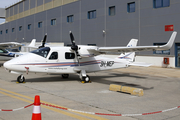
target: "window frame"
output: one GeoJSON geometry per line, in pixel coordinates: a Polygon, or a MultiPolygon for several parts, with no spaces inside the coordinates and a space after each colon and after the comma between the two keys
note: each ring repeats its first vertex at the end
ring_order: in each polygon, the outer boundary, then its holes
{"type": "Polygon", "coordinates": [[[22,31],[22,26],[19,26],[19,31],[22,31]]]}
{"type": "Polygon", "coordinates": [[[8,29],[6,29],[6,34],[8,34],[8,29]]]}
{"type": "Polygon", "coordinates": [[[88,11],[88,13],[87,18],[90,19],[96,19],[97,17],[97,11],[95,10],[90,10],[92,11],[88,11]]]}
{"type": "Polygon", "coordinates": [[[50,56],[49,55],[49,60],[57,60],[58,58],[58,53],[59,52],[55,51],[53,52],[52,52],[50,56]],[[56,56],[55,58],[51,58],[54,52],[55,54],[56,53],[55,57],[56,56]]]}
{"type": "Polygon", "coordinates": [[[2,29],[0,32],[1,36],[3,33],[2,29]]]}
{"type": "Polygon", "coordinates": [[[52,26],[56,25],[56,19],[51,19],[51,24],[52,26]]]}
{"type": "Polygon", "coordinates": [[[109,16],[115,16],[116,14],[116,7],[114,6],[110,6],[109,9],[109,16]],[[112,13],[113,8],[114,10],[112,13]]]}
{"type": "Polygon", "coordinates": [[[30,52],[31,53],[38,55],[42,57],[47,58],[49,54],[50,50],[50,47],[44,47],[40,48],[30,52]]]}
{"type": "Polygon", "coordinates": [[[75,59],[75,53],[69,52],[65,52],[65,59],[75,59]],[[70,57],[70,55],[71,55],[71,56],[70,57]]]}
{"type": "Polygon", "coordinates": [[[136,10],[136,6],[135,2],[129,2],[131,3],[127,3],[127,12],[130,13],[134,13],[136,10]],[[131,5],[134,5],[134,8],[131,8],[131,5]]]}
{"type": "Polygon", "coordinates": [[[16,28],[12,28],[12,33],[14,33],[15,29],[16,28]]]}
{"type": "Polygon", "coordinates": [[[153,0],[153,8],[158,9],[159,8],[170,7],[170,0],[167,0],[168,4],[168,5],[165,6],[165,4],[164,6],[165,0],[158,0],[153,0]],[[160,3],[159,7],[158,5],[156,5],[156,1],[157,3],[159,1],[160,3]]]}
{"type": "Polygon", "coordinates": [[[74,15],[70,15],[68,16],[67,17],[67,22],[69,23],[73,23],[74,21],[74,15]]]}
{"type": "Polygon", "coordinates": [[[42,28],[43,24],[42,26],[43,22],[41,21],[39,22],[38,23],[38,28],[42,28]]]}
{"type": "Polygon", "coordinates": [[[28,30],[31,30],[31,24],[28,24],[28,30]]]}

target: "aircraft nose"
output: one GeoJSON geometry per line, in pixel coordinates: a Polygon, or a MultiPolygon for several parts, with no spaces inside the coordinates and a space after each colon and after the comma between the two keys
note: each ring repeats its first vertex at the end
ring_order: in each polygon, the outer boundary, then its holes
{"type": "Polygon", "coordinates": [[[3,64],[3,65],[6,69],[11,70],[15,69],[17,68],[13,65],[15,65],[21,62],[19,59],[20,58],[15,58],[13,59],[8,61],[3,64]]]}
{"type": "Polygon", "coordinates": [[[12,65],[10,61],[8,61],[4,63],[3,66],[7,69],[11,69],[11,65],[12,65]]]}

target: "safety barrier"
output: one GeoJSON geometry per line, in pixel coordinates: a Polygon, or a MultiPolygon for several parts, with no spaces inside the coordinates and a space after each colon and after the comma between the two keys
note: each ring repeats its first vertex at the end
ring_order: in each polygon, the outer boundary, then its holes
{"type": "Polygon", "coordinates": [[[180,106],[164,110],[160,111],[146,113],[136,114],[109,114],[103,113],[89,112],[77,110],[70,109],[68,108],[55,105],[47,104],[48,103],[43,103],[41,102],[40,104],[40,97],[39,99],[36,95],[35,97],[35,99],[34,103],[31,104],[24,107],[19,108],[15,109],[0,109],[0,111],[16,111],[24,109],[29,107],[33,105],[34,105],[33,115],[34,113],[34,115],[39,114],[38,117],[39,117],[41,113],[40,111],[40,105],[44,105],[46,106],[55,108],[68,111],[73,112],[83,113],[95,115],[99,115],[112,116],[137,116],[146,115],[150,115],[160,113],[166,112],[174,110],[178,108],[180,108],[180,106]],[[38,109],[37,109],[38,105],[39,107],[38,109]],[[37,110],[35,110],[36,108],[37,110]]]}
{"type": "Polygon", "coordinates": [[[174,110],[178,108],[180,108],[180,106],[168,109],[160,111],[146,113],[136,114],[110,114],[102,113],[90,112],[75,110],[64,107],[56,106],[57,105],[52,105],[44,103],[40,103],[43,105],[56,108],[59,109],[65,110],[73,112],[86,113],[86,114],[99,115],[114,116],[137,116],[146,115],[150,115],[159,113],[166,112],[174,110]]]}
{"type": "Polygon", "coordinates": [[[16,111],[24,109],[29,107],[35,104],[33,103],[29,105],[27,105],[27,106],[15,109],[0,109],[0,111],[16,111]]]}

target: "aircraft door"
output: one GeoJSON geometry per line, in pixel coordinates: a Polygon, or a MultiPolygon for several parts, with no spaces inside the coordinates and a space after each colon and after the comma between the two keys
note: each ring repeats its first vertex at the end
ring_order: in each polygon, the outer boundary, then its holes
{"type": "Polygon", "coordinates": [[[50,73],[56,73],[57,71],[57,64],[59,61],[58,53],[59,52],[55,51],[51,53],[47,61],[48,64],[49,62],[48,71],[50,73]]]}

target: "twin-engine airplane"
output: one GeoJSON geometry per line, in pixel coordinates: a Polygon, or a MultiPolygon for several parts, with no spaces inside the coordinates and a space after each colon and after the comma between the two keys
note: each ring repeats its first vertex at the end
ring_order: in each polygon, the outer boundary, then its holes
{"type": "Polygon", "coordinates": [[[20,75],[17,79],[17,81],[21,83],[25,81],[25,79],[23,75],[25,73],[31,72],[36,73],[49,73],[62,74],[63,79],[64,78],[68,78],[70,73],[71,74],[79,74],[80,79],[81,77],[82,82],[90,82],[90,77],[86,73],[119,68],[125,68],[131,65],[142,66],[150,66],[148,65],[134,62],[135,52],[140,51],[166,50],[171,48],[174,42],[177,32],[173,32],[170,38],[170,39],[166,45],[156,46],[136,46],[138,40],[136,39],[131,39],[131,40],[126,47],[102,47],[94,46],[80,45],[76,46],[74,38],[73,35],[70,31],[70,36],[72,44],[72,46],[70,47],[47,47],[43,46],[39,49],[33,51],[29,53],[13,59],[4,63],[4,67],[11,73],[21,74],[20,75]],[[119,52],[121,53],[118,57],[114,59],[106,57],[101,56],[100,54],[103,54],[107,52],[119,52]]]}

